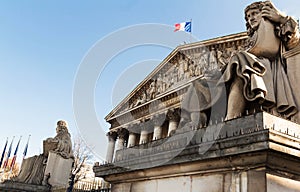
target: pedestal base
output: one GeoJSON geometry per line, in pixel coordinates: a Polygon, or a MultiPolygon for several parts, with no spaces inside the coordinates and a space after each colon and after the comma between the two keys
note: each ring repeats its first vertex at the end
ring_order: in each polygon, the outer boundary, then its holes
{"type": "Polygon", "coordinates": [[[196,192],[200,191],[219,192],[278,192],[276,191],[293,192],[300,191],[300,125],[263,112],[211,125],[203,129],[193,130],[177,130],[171,143],[166,140],[157,140],[147,145],[148,149],[146,151],[144,146],[136,146],[135,150],[131,149],[120,150],[121,160],[114,163],[94,167],[94,171],[97,176],[102,177],[112,185],[112,192],[163,192],[167,191],[178,192],[196,192]],[[190,139],[186,135],[193,135],[190,139]],[[187,142],[180,142],[184,138],[187,142]],[[154,148],[158,146],[159,144],[160,148],[154,148]]]}
{"type": "Polygon", "coordinates": [[[69,179],[72,167],[73,161],[72,159],[65,159],[59,155],[55,153],[50,151],[49,154],[47,163],[45,171],[45,175],[49,175],[48,183],[54,188],[57,187],[67,187],[68,185],[68,179],[69,179]]]}

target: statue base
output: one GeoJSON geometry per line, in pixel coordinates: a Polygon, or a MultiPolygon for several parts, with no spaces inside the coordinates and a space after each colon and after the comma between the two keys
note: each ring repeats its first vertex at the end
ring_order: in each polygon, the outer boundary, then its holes
{"type": "Polygon", "coordinates": [[[48,177],[47,181],[45,181],[53,187],[68,187],[68,182],[70,175],[72,167],[73,161],[73,159],[65,159],[59,155],[55,153],[50,151],[49,154],[47,163],[45,171],[45,175],[46,179],[48,177]]]}
{"type": "Polygon", "coordinates": [[[300,191],[300,125],[264,112],[246,116],[231,120],[210,125],[205,128],[194,130],[190,130],[183,128],[170,137],[179,138],[173,140],[172,144],[164,145],[165,140],[158,140],[153,142],[131,148],[122,149],[116,152],[121,158],[113,163],[98,166],[94,166],[94,171],[97,177],[102,177],[107,181],[111,183],[112,188],[111,192],[163,192],[167,191],[178,192],[194,192],[199,191],[222,192],[271,192],[278,191],[293,192],[300,191]],[[187,132],[191,132],[192,137],[190,141],[181,146],[180,142],[175,141],[182,139],[187,132]],[[155,162],[165,162],[162,164],[155,164],[155,162]],[[171,155],[176,152],[176,157],[171,155]],[[145,147],[149,149],[144,152],[145,147]],[[161,148],[154,148],[159,145],[161,148]],[[165,158],[167,161],[160,161],[165,158]]]}

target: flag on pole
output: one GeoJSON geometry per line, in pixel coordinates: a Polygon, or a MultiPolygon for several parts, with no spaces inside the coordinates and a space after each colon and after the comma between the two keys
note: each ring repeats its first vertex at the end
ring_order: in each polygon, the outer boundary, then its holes
{"type": "Polygon", "coordinates": [[[178,23],[175,24],[175,28],[174,32],[179,31],[191,32],[191,21],[188,22],[178,23]]]}
{"type": "Polygon", "coordinates": [[[11,162],[10,169],[12,170],[15,164],[16,159],[17,157],[17,153],[20,141],[22,137],[21,135],[20,138],[16,147],[13,158],[11,162]]]}
{"type": "Polygon", "coordinates": [[[29,140],[31,135],[29,135],[26,145],[23,152],[23,159],[26,157],[28,148],[29,140]]]}
{"type": "Polygon", "coordinates": [[[0,168],[1,168],[5,154],[8,142],[8,137],[7,139],[4,147],[0,161],[0,168]]]}
{"type": "Polygon", "coordinates": [[[14,140],[14,136],[13,138],[10,145],[7,155],[6,160],[4,162],[3,168],[5,169],[7,167],[9,159],[11,153],[12,145],[14,140]]]}

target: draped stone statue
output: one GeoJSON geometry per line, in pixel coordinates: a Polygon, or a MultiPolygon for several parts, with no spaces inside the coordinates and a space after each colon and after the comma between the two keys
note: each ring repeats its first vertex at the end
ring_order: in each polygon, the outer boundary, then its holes
{"type": "Polygon", "coordinates": [[[53,138],[49,138],[44,141],[44,149],[43,154],[37,155],[24,159],[22,163],[21,169],[19,175],[12,180],[19,182],[33,184],[42,185],[46,185],[48,180],[51,176],[49,173],[45,174],[45,170],[49,162],[48,156],[50,152],[57,154],[62,158],[67,159],[72,159],[73,157],[71,138],[67,128],[67,123],[61,120],[57,122],[57,126],[56,131],[57,135],[53,138]]]}
{"type": "MultiPolygon", "coordinates": [[[[294,82],[295,77],[288,70],[287,65],[293,65],[287,63],[283,57],[283,53],[295,49],[299,49],[299,36],[298,24],[293,18],[282,13],[269,1],[251,3],[253,4],[246,7],[245,12],[246,25],[250,42],[245,51],[237,51],[230,59],[227,65],[219,76],[206,80],[204,79],[195,81],[189,89],[183,103],[183,109],[190,113],[191,119],[207,119],[206,115],[214,115],[211,110],[216,109],[215,105],[226,98],[227,104],[222,106],[226,107],[226,118],[228,120],[253,112],[258,109],[263,110],[288,119],[300,122],[299,107],[300,109],[300,95],[298,91],[293,91],[294,84],[299,82],[294,82]],[[297,99],[299,104],[297,105],[297,99]]],[[[300,60],[290,59],[292,63],[297,61],[300,66],[300,60]]],[[[299,55],[300,51],[294,53],[299,55]]],[[[225,113],[221,112],[221,115],[225,113]]]]}
{"type": "Polygon", "coordinates": [[[289,119],[299,110],[295,104],[294,94],[292,92],[288,76],[286,72],[286,64],[282,56],[282,52],[295,48],[299,43],[299,36],[298,25],[296,21],[290,17],[285,15],[281,12],[269,1],[263,2],[256,2],[246,7],[245,14],[246,24],[250,41],[249,49],[246,51],[237,52],[231,59],[222,76],[220,83],[224,83],[230,86],[228,100],[227,119],[231,119],[239,115],[244,113],[246,109],[250,109],[256,105],[260,106],[266,111],[285,117],[289,119]]]}
{"type": "Polygon", "coordinates": [[[71,137],[68,131],[67,125],[68,124],[64,121],[61,120],[57,122],[57,126],[56,131],[57,135],[53,138],[48,138],[44,143],[44,148],[45,146],[45,145],[54,144],[55,148],[51,150],[64,158],[71,158],[73,157],[72,146],[71,137]]]}

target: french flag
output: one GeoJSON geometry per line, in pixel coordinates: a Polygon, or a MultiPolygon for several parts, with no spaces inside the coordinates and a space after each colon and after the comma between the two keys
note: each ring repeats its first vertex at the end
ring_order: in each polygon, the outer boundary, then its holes
{"type": "Polygon", "coordinates": [[[188,22],[178,23],[175,24],[175,28],[174,32],[179,31],[191,32],[191,21],[188,22]]]}
{"type": "Polygon", "coordinates": [[[28,148],[29,140],[31,135],[29,135],[26,145],[23,152],[23,161],[25,157],[26,157],[28,148]]]}
{"type": "Polygon", "coordinates": [[[11,141],[9,149],[7,155],[6,159],[4,163],[3,168],[6,169],[6,167],[7,167],[11,152],[12,148],[13,141],[14,141],[14,136],[12,140],[12,141],[11,141]]]}
{"type": "Polygon", "coordinates": [[[13,158],[11,162],[11,164],[10,168],[13,169],[14,166],[16,161],[18,148],[19,148],[19,144],[22,137],[21,136],[16,147],[13,158]]]}
{"type": "Polygon", "coordinates": [[[8,142],[8,138],[7,138],[4,149],[3,150],[2,155],[0,161],[0,168],[1,168],[4,158],[7,146],[8,142]]]}

